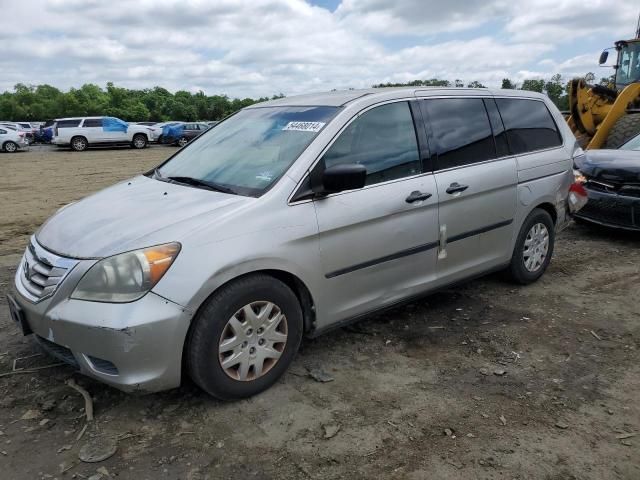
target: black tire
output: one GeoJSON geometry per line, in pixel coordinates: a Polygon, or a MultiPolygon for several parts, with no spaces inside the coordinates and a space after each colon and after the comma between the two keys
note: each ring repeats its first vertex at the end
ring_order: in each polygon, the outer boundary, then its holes
{"type": "Polygon", "coordinates": [[[14,153],[19,149],[18,145],[14,142],[12,141],[8,141],[3,144],[3,146],[2,150],[7,153],[14,153]]]}
{"type": "Polygon", "coordinates": [[[88,147],[88,142],[86,138],[82,136],[76,136],[71,138],[70,145],[71,149],[75,151],[80,152],[86,150],[88,147]]]}
{"type": "Polygon", "coordinates": [[[303,330],[303,318],[300,304],[295,294],[287,285],[271,276],[263,274],[255,274],[239,278],[222,287],[205,301],[192,322],[185,348],[185,358],[189,374],[193,381],[209,394],[222,400],[231,400],[250,397],[263,391],[275,383],[292,362],[301,342],[303,330]],[[274,302],[286,317],[287,338],[280,357],[265,374],[252,380],[241,381],[230,377],[220,365],[219,344],[228,322],[243,306],[260,301],[274,302]]]}
{"type": "Polygon", "coordinates": [[[135,134],[132,140],[131,147],[137,149],[145,149],[148,143],[148,139],[146,135],[142,134],[135,134]]]}
{"type": "Polygon", "coordinates": [[[605,148],[610,149],[617,149],[629,140],[640,133],[640,114],[626,114],[619,118],[610,131],[605,144],[605,148]]]}
{"type": "Polygon", "coordinates": [[[553,254],[555,238],[555,226],[552,218],[548,212],[542,209],[535,208],[527,217],[523,223],[517,238],[510,264],[507,271],[512,281],[525,285],[536,281],[543,275],[547,268],[553,254]],[[541,224],[546,227],[548,235],[548,247],[546,255],[539,267],[533,271],[527,269],[524,258],[525,250],[525,242],[530,231],[536,224],[541,224]]]}

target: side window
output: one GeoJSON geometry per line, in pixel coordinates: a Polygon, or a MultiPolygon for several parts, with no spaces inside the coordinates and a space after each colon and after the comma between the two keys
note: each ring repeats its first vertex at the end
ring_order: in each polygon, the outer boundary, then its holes
{"type": "Polygon", "coordinates": [[[342,164],[361,164],[367,168],[367,177],[366,184],[369,185],[419,174],[421,171],[416,134],[412,116],[408,102],[399,102],[376,107],[362,114],[347,127],[325,154],[323,158],[326,167],[342,164]]]}
{"type": "Polygon", "coordinates": [[[506,131],[496,104],[494,99],[490,98],[484,99],[493,132],[496,145],[496,152],[498,157],[501,157],[509,155],[509,150],[507,140],[506,131]]]}
{"type": "Polygon", "coordinates": [[[97,118],[99,119],[85,119],[83,126],[86,127],[102,127],[103,123],[102,118],[97,118]]]}
{"type": "Polygon", "coordinates": [[[0,134],[7,134],[7,131],[3,129],[0,129],[0,134]]]}
{"type": "Polygon", "coordinates": [[[496,101],[507,133],[507,137],[511,153],[520,154],[553,147],[560,146],[562,141],[556,125],[544,102],[536,100],[498,98],[496,101]]]}
{"type": "Polygon", "coordinates": [[[496,158],[495,144],[488,116],[482,99],[476,98],[449,98],[445,99],[429,99],[422,102],[432,133],[434,151],[437,153],[437,169],[443,169],[476,163],[496,158]]]}
{"type": "Polygon", "coordinates": [[[77,119],[73,120],[66,120],[58,121],[56,126],[58,127],[56,128],[69,128],[78,127],[80,123],[81,119],[77,119]]]}

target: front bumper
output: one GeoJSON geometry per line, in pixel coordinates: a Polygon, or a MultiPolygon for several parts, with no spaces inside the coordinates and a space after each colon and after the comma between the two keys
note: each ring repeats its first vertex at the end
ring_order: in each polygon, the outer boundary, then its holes
{"type": "Polygon", "coordinates": [[[55,356],[78,368],[80,372],[124,391],[133,392],[151,392],[169,389],[180,386],[182,351],[192,314],[182,307],[151,292],[138,301],[122,304],[92,302],[70,299],[70,294],[81,277],[95,261],[79,261],[60,284],[52,296],[35,302],[19,292],[24,290],[22,280],[24,260],[17,269],[15,280],[16,293],[12,296],[22,310],[28,329],[32,331],[43,347],[55,356]]]}
{"type": "Polygon", "coordinates": [[[609,227],[640,231],[640,197],[631,197],[618,194],[587,189],[588,195],[588,201],[585,207],[576,213],[574,217],[584,220],[609,227]]]}

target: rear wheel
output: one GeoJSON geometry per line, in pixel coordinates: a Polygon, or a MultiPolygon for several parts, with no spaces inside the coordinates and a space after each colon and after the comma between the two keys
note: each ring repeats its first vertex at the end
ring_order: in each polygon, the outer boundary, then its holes
{"type": "Polygon", "coordinates": [[[520,230],[512,256],[508,271],[512,280],[521,284],[528,284],[534,282],[540,278],[547,268],[553,253],[555,236],[555,230],[553,220],[548,212],[539,208],[533,210],[525,220],[520,230]]]}
{"type": "Polygon", "coordinates": [[[88,147],[88,143],[86,137],[76,136],[71,139],[70,145],[72,150],[80,152],[86,150],[88,147]]]}
{"type": "Polygon", "coordinates": [[[229,400],[252,396],[270,387],[286,371],[297,351],[302,337],[303,323],[301,307],[296,296],[287,285],[268,275],[257,274],[238,279],[223,287],[208,299],[198,313],[192,324],[185,351],[188,369],[191,377],[203,390],[220,399],[229,400]]]}
{"type": "Polygon", "coordinates": [[[17,151],[18,150],[18,146],[15,142],[11,141],[8,141],[3,144],[3,150],[8,153],[13,153],[17,151]]]}
{"type": "Polygon", "coordinates": [[[618,119],[610,131],[605,144],[605,148],[612,149],[617,149],[629,140],[640,133],[640,114],[626,114],[618,119]]]}
{"type": "Polygon", "coordinates": [[[184,147],[188,142],[188,140],[186,137],[182,137],[177,141],[177,145],[180,147],[184,147]]]}
{"type": "Polygon", "coordinates": [[[146,135],[142,134],[135,134],[133,138],[132,143],[132,147],[138,149],[142,149],[146,147],[147,145],[147,139],[146,135]]]}

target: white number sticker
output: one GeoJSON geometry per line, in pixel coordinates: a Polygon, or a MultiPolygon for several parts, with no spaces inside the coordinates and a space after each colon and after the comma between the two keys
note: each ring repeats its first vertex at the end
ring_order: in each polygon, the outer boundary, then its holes
{"type": "Polygon", "coordinates": [[[321,130],[324,126],[326,122],[304,122],[299,121],[295,122],[289,122],[286,126],[281,129],[284,131],[296,131],[313,132],[317,132],[321,130]]]}

